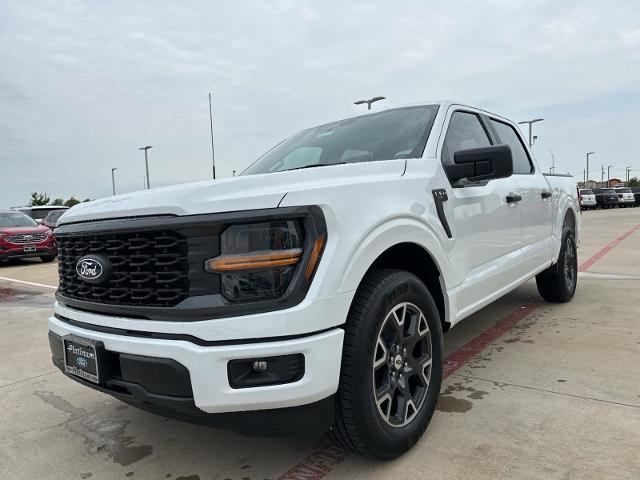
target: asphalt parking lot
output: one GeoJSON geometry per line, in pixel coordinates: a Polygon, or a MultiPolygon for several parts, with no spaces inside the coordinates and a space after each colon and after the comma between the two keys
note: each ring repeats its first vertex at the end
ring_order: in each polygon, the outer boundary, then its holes
{"type": "Polygon", "coordinates": [[[640,208],[584,212],[582,242],[579,249],[580,277],[575,299],[567,304],[543,304],[532,281],[466,320],[445,335],[447,359],[442,393],[431,425],[417,447],[401,458],[387,463],[363,459],[331,447],[324,438],[284,439],[242,437],[234,433],[181,423],[142,412],[66,379],[51,363],[47,337],[47,318],[51,310],[56,282],[56,265],[27,260],[0,268],[0,411],[0,479],[93,479],[321,479],[505,478],[512,479],[640,479],[640,250],[640,208]]]}

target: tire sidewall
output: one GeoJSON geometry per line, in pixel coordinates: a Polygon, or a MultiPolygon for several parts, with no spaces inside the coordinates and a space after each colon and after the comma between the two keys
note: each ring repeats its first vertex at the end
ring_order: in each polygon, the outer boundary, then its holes
{"type": "Polygon", "coordinates": [[[353,378],[357,379],[354,383],[354,403],[363,407],[354,409],[356,424],[366,431],[359,432],[369,451],[379,457],[393,458],[408,450],[422,434],[433,413],[440,389],[443,363],[443,336],[437,309],[428,290],[418,278],[406,272],[402,272],[394,276],[385,287],[384,292],[370,304],[364,313],[366,317],[362,334],[357,350],[353,378]],[[431,333],[432,351],[432,364],[430,381],[426,396],[416,417],[408,424],[402,427],[391,427],[380,417],[373,393],[372,365],[378,335],[384,320],[393,307],[404,302],[413,303],[421,309],[426,318],[431,333]]]}
{"type": "Polygon", "coordinates": [[[566,227],[563,229],[562,244],[558,266],[558,274],[561,278],[563,295],[567,300],[574,296],[577,286],[578,277],[577,252],[574,233],[570,228],[566,227]],[[572,288],[568,288],[566,278],[564,272],[567,240],[571,240],[571,244],[574,254],[574,279],[572,288]]]}

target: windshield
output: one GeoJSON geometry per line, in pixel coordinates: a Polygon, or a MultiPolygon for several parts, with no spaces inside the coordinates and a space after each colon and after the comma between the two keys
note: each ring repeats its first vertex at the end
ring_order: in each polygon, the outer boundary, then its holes
{"type": "Polygon", "coordinates": [[[618,188],[620,189],[616,189],[618,193],[632,193],[631,189],[629,188],[618,188]]]}
{"type": "Polygon", "coordinates": [[[52,207],[54,208],[23,208],[19,210],[34,219],[42,219],[46,217],[46,216],[53,211],[64,211],[67,209],[58,208],[52,207]]]}
{"type": "Polygon", "coordinates": [[[242,175],[261,174],[333,164],[354,163],[406,158],[415,158],[421,156],[438,109],[438,105],[399,108],[340,121],[305,130],[284,141],[265,154],[243,172],[242,175]]]}
{"type": "Polygon", "coordinates": [[[63,213],[65,213],[65,210],[57,210],[51,212],[46,216],[45,221],[53,223],[58,221],[58,220],[63,213]]]}
{"type": "Polygon", "coordinates": [[[602,193],[607,194],[616,194],[615,190],[611,189],[602,189],[602,193]]]}
{"type": "Polygon", "coordinates": [[[580,191],[581,195],[592,195],[594,194],[592,190],[586,189],[580,191]]]}
{"type": "Polygon", "coordinates": [[[35,221],[23,213],[19,212],[12,213],[0,213],[0,228],[13,227],[33,227],[39,225],[35,221]]]}

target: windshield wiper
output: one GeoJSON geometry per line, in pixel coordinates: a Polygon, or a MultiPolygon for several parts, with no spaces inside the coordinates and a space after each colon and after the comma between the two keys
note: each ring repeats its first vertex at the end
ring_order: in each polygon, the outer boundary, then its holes
{"type": "Polygon", "coordinates": [[[291,171],[295,170],[311,168],[327,166],[336,165],[346,164],[348,162],[339,162],[335,163],[331,163],[313,164],[308,165],[289,169],[283,170],[281,171],[291,171]]]}

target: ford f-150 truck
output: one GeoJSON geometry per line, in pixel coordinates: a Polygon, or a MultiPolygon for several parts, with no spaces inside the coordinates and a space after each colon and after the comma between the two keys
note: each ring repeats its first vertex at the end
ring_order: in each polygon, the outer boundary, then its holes
{"type": "Polygon", "coordinates": [[[568,302],[574,294],[577,281],[576,251],[582,221],[573,178],[543,175],[514,122],[482,110],[446,101],[385,110],[304,130],[271,149],[236,178],[169,187],[116,196],[76,206],[62,217],[55,234],[59,247],[59,285],[54,315],[49,320],[49,338],[54,364],[73,380],[155,413],[259,434],[328,432],[337,443],[360,454],[389,459],[402,454],[418,441],[432,417],[440,390],[443,367],[443,332],[535,276],[540,295],[550,302],[568,302]]]}

